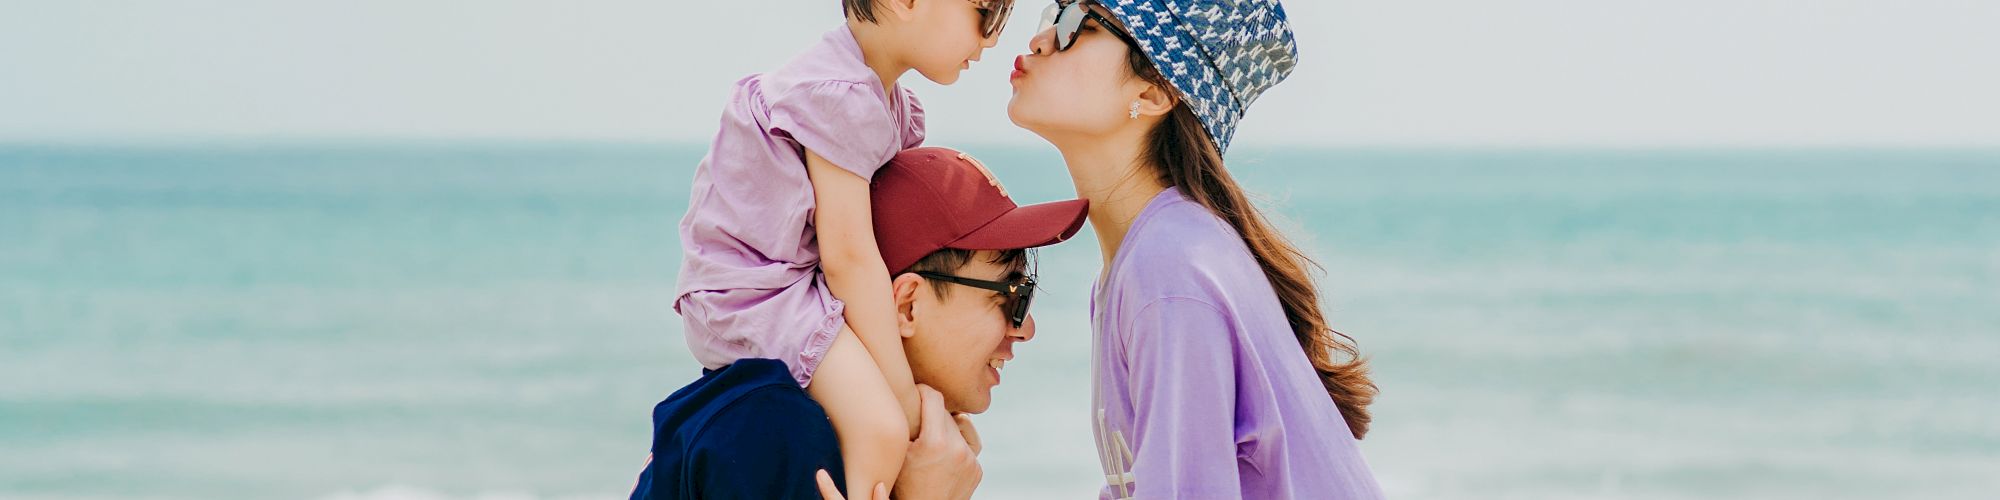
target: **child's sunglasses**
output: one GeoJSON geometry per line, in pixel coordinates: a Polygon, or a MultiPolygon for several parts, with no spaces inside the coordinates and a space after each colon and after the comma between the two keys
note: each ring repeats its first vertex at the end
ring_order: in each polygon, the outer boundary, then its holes
{"type": "Polygon", "coordinates": [[[1056,51],[1064,51],[1071,47],[1077,39],[1076,34],[1082,27],[1086,19],[1095,20],[1098,25],[1117,36],[1130,45],[1137,46],[1136,40],[1128,33],[1117,27],[1116,23],[1093,11],[1082,0],[1059,0],[1045,9],[1040,26],[1053,26],[1056,39],[1056,51]]]}
{"type": "Polygon", "coordinates": [[[982,38],[992,39],[998,36],[1004,29],[1013,5],[1014,0],[969,0],[981,11],[981,28],[982,38]]]}
{"type": "Polygon", "coordinates": [[[1012,282],[1003,282],[982,280],[932,272],[920,272],[914,273],[927,278],[998,292],[1006,297],[1005,309],[1009,320],[1014,328],[1021,328],[1025,321],[1028,309],[1033,297],[1037,282],[1033,275],[1024,276],[1020,280],[1012,282]]]}

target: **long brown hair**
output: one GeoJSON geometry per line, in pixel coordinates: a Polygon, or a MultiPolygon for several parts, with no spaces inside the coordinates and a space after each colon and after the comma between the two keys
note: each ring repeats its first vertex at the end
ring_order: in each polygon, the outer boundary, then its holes
{"type": "MultiPolygon", "coordinates": [[[[1369,377],[1367,363],[1351,337],[1329,327],[1318,300],[1318,292],[1307,267],[1319,267],[1308,256],[1274,228],[1225,169],[1221,154],[1188,104],[1182,101],[1148,136],[1144,159],[1156,167],[1163,182],[1178,189],[1226,222],[1239,233],[1275,291],[1296,338],[1355,438],[1364,437],[1372,417],[1367,409],[1379,390],[1369,377]]],[[[1136,47],[1127,54],[1132,73],[1165,89],[1174,88],[1136,47]]]]}

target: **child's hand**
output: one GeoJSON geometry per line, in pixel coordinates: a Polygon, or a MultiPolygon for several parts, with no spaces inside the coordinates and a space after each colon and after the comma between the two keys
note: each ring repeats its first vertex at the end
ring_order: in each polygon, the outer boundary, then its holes
{"type": "Polygon", "coordinates": [[[983,477],[983,471],[976,459],[980,447],[977,432],[971,428],[969,419],[955,418],[944,407],[942,394],[930,387],[920,384],[916,386],[919,395],[922,424],[917,438],[911,443],[896,485],[899,498],[945,499],[954,500],[969,499],[983,477]]]}
{"type": "MultiPolygon", "coordinates": [[[[827,471],[821,468],[816,474],[816,478],[823,500],[845,500],[827,471]]],[[[874,488],[873,500],[889,500],[889,490],[883,485],[878,483],[874,488]]]]}
{"type": "Polygon", "coordinates": [[[981,453],[983,446],[978,433],[971,420],[968,414],[960,413],[953,415],[960,432],[973,455],[977,456],[981,453]]]}

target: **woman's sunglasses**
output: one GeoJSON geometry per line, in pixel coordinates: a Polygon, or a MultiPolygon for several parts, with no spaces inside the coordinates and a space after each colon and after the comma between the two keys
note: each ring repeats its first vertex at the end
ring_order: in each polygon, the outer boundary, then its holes
{"type": "Polygon", "coordinates": [[[1077,39],[1076,34],[1082,27],[1086,19],[1095,20],[1098,25],[1111,32],[1127,43],[1137,47],[1136,42],[1130,34],[1117,27],[1116,23],[1093,11],[1081,0],[1059,0],[1044,10],[1041,26],[1054,26],[1056,39],[1056,51],[1064,51],[1071,47],[1077,39]]]}
{"type": "Polygon", "coordinates": [[[1025,322],[1028,309],[1033,297],[1037,282],[1033,275],[1029,275],[1016,282],[1003,282],[982,280],[932,272],[920,272],[914,273],[923,277],[997,292],[1006,297],[1006,302],[1003,306],[1013,327],[1020,328],[1025,322]]]}
{"type": "Polygon", "coordinates": [[[981,11],[981,28],[982,38],[990,39],[998,36],[1004,29],[1012,7],[1015,0],[969,0],[981,11]]]}

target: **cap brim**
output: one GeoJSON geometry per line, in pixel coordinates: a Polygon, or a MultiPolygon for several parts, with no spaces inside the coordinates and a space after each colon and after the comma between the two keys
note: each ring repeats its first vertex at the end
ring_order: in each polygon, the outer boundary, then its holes
{"type": "Polygon", "coordinates": [[[965,250],[1007,250],[1040,247],[1067,240],[1078,232],[1086,218],[1088,207],[1088,200],[1076,199],[1016,207],[946,246],[950,248],[965,250]]]}

